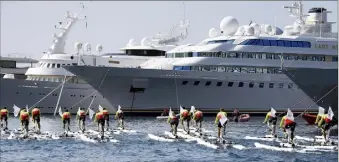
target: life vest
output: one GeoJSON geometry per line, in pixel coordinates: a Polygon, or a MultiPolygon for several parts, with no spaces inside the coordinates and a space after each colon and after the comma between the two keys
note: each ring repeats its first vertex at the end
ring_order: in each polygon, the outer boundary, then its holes
{"type": "Polygon", "coordinates": [[[104,114],[101,112],[97,113],[96,116],[97,120],[105,119],[104,118],[104,114]]]}
{"type": "Polygon", "coordinates": [[[184,117],[188,117],[189,115],[189,114],[188,110],[184,110],[182,113],[183,118],[184,117]]]}
{"type": "Polygon", "coordinates": [[[32,111],[32,115],[35,116],[40,114],[40,110],[38,108],[34,108],[32,111]]]}
{"type": "Polygon", "coordinates": [[[291,120],[290,120],[286,118],[285,117],[284,122],[285,127],[287,125],[289,125],[295,122],[291,120]]]}
{"type": "Polygon", "coordinates": [[[26,112],[21,112],[20,117],[21,120],[28,120],[29,116],[30,115],[26,112]]]}
{"type": "Polygon", "coordinates": [[[63,119],[70,119],[70,113],[68,112],[64,112],[62,116],[63,116],[63,119]]]}
{"type": "Polygon", "coordinates": [[[172,122],[178,122],[178,117],[174,115],[175,116],[170,116],[171,123],[172,122]]]}
{"type": "Polygon", "coordinates": [[[118,117],[120,118],[124,117],[124,115],[122,111],[121,111],[119,112],[118,113],[118,117]]]}
{"type": "Polygon", "coordinates": [[[108,115],[109,114],[107,110],[104,110],[102,111],[103,115],[108,115]]]}
{"type": "Polygon", "coordinates": [[[202,117],[202,112],[201,111],[197,111],[196,113],[195,111],[195,116],[198,120],[199,119],[202,117]]]}
{"type": "Polygon", "coordinates": [[[1,116],[7,116],[8,112],[8,110],[4,109],[3,108],[0,112],[1,112],[1,116]]]}
{"type": "Polygon", "coordinates": [[[328,124],[333,120],[330,119],[328,115],[326,115],[324,121],[326,121],[324,122],[328,124]]]}
{"type": "Polygon", "coordinates": [[[86,115],[84,110],[80,110],[78,114],[80,117],[84,117],[86,115]]]}

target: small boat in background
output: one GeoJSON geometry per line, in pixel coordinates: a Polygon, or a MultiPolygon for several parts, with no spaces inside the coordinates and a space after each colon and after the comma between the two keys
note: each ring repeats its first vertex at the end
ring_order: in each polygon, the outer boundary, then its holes
{"type": "Polygon", "coordinates": [[[315,123],[317,115],[313,115],[308,113],[304,113],[302,116],[302,117],[308,124],[313,125],[315,123]]]}
{"type": "Polygon", "coordinates": [[[250,119],[250,115],[248,114],[242,114],[240,115],[238,120],[240,121],[238,122],[248,122],[250,119]]]}

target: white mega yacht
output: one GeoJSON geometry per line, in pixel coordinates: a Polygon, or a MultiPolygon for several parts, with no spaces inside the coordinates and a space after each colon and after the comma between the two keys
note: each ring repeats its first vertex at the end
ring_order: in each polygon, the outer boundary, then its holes
{"type": "MultiPolygon", "coordinates": [[[[331,27],[333,23],[326,20],[328,11],[324,8],[311,8],[306,16],[302,12],[302,2],[297,2],[287,8],[296,19],[293,25],[288,25],[282,30],[273,25],[251,23],[247,25],[240,26],[236,18],[232,17],[225,17],[220,24],[220,32],[213,28],[209,31],[210,37],[196,45],[183,45],[167,52],[165,58],[151,59],[141,64],[139,68],[124,68],[89,66],[66,66],[65,68],[86,81],[102,94],[112,104],[120,104],[124,112],[139,113],[159,113],[165,108],[172,107],[173,110],[181,105],[188,107],[192,105],[200,108],[207,113],[217,111],[220,107],[230,111],[236,108],[243,112],[267,112],[272,106],[278,111],[285,111],[288,107],[294,112],[301,112],[306,109],[311,112],[317,111],[319,104],[326,108],[337,100],[330,96],[335,95],[335,91],[324,97],[321,93],[317,93],[313,96],[306,94],[304,90],[299,88],[293,80],[283,72],[298,69],[334,69],[325,75],[321,75],[326,82],[317,82],[314,86],[320,87],[322,93],[324,89],[332,89],[337,87],[338,45],[337,33],[333,33],[331,27]]],[[[319,74],[315,73],[314,77],[321,74],[319,70],[319,74]]]]}
{"type": "Polygon", "coordinates": [[[125,53],[112,53],[100,54],[103,50],[103,46],[99,44],[96,47],[98,54],[94,56],[91,50],[91,46],[88,42],[84,44],[80,42],[75,43],[75,48],[77,52],[73,54],[66,53],[64,49],[67,37],[74,25],[80,20],[85,20],[86,16],[80,19],[80,14],[83,12],[84,6],[81,11],[76,13],[66,12],[65,20],[57,25],[58,32],[53,35],[53,43],[47,52],[44,54],[35,67],[29,68],[25,74],[28,79],[5,78],[1,78],[1,98],[0,107],[5,107],[10,108],[14,105],[21,107],[35,107],[40,108],[41,113],[55,113],[58,107],[69,109],[71,113],[75,113],[80,107],[96,109],[100,105],[107,108],[111,113],[115,112],[113,105],[108,102],[105,97],[101,95],[87,83],[62,67],[65,66],[73,66],[77,65],[94,66],[134,67],[138,67],[142,63],[151,58],[155,58],[164,57],[165,52],[176,47],[178,43],[187,37],[188,21],[182,22],[171,29],[169,33],[158,35],[155,37],[147,37],[143,38],[139,46],[132,38],[125,48],[120,49],[125,53]],[[179,31],[179,36],[176,36],[174,33],[178,34],[179,31]]]}

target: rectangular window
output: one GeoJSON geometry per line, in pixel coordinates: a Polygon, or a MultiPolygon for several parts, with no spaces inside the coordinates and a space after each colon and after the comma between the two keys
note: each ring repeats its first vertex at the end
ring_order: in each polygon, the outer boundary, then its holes
{"type": "Polygon", "coordinates": [[[52,68],[55,68],[55,64],[52,64],[52,68]]]}
{"type": "Polygon", "coordinates": [[[239,82],[239,86],[238,84],[239,87],[243,87],[244,83],[243,82],[239,82]]]}
{"type": "Polygon", "coordinates": [[[57,64],[57,68],[60,68],[60,64],[57,64]]]}
{"type": "Polygon", "coordinates": [[[196,81],[195,80],[194,85],[199,85],[200,81],[196,81]]]}
{"type": "Polygon", "coordinates": [[[248,73],[248,69],[244,67],[242,68],[241,69],[241,73],[248,73]]]}
{"type": "Polygon", "coordinates": [[[274,83],[269,83],[269,88],[273,88],[274,87],[274,83]]]}
{"type": "Polygon", "coordinates": [[[228,85],[228,87],[232,87],[233,86],[233,82],[229,82],[228,85]]]}
{"type": "Polygon", "coordinates": [[[47,67],[50,68],[50,63],[49,64],[48,62],[47,67]]]}
{"type": "Polygon", "coordinates": [[[293,83],[289,83],[288,86],[289,89],[293,88],[293,83]]]}
{"type": "Polygon", "coordinates": [[[304,48],[310,48],[311,47],[311,43],[309,42],[302,41],[303,47],[304,48]]]}
{"type": "Polygon", "coordinates": [[[242,58],[248,58],[248,54],[246,53],[242,53],[242,58]]]}
{"type": "Polygon", "coordinates": [[[273,58],[276,59],[280,59],[279,55],[277,54],[273,54],[273,58]]]}
{"type": "Polygon", "coordinates": [[[263,68],[256,68],[256,73],[263,73],[263,68]]]}
{"type": "Polygon", "coordinates": [[[264,46],[263,45],[263,41],[260,39],[259,39],[256,45],[264,46]]]}
{"type": "Polygon", "coordinates": [[[222,82],[217,82],[217,86],[222,86],[222,82]]]}
{"type": "Polygon", "coordinates": [[[256,59],[262,59],[262,54],[256,54],[256,59]]]}
{"type": "Polygon", "coordinates": [[[72,63],[72,65],[77,66],[75,65],[79,65],[76,63],[72,63]]]}
{"type": "Polygon", "coordinates": [[[301,41],[297,41],[298,47],[303,47],[303,43],[301,41]]]}
{"type": "Polygon", "coordinates": [[[266,59],[272,59],[272,54],[266,54],[266,59]]]}
{"type": "Polygon", "coordinates": [[[283,83],[279,83],[279,88],[283,88],[284,84],[283,83]]]}
{"type": "Polygon", "coordinates": [[[188,82],[189,81],[184,81],[183,80],[182,85],[186,85],[188,82]]]}
{"type": "Polygon", "coordinates": [[[249,88],[253,88],[254,87],[254,83],[252,82],[249,83],[249,88]]]}
{"type": "Polygon", "coordinates": [[[207,81],[205,85],[208,86],[212,85],[211,84],[211,81],[207,81]]]}
{"type": "Polygon", "coordinates": [[[263,88],[264,87],[264,83],[260,83],[259,86],[259,88],[263,88]]]}

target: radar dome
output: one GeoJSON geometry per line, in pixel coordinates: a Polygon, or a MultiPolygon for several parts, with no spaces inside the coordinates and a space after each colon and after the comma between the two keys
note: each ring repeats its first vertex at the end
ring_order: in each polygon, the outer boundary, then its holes
{"type": "Polygon", "coordinates": [[[246,29],[246,35],[251,36],[253,36],[255,32],[255,30],[253,26],[248,26],[246,29]]]}
{"type": "Polygon", "coordinates": [[[128,45],[131,46],[135,46],[136,44],[135,40],[132,38],[131,40],[130,38],[128,45]]]}
{"type": "Polygon", "coordinates": [[[295,27],[294,25],[293,32],[300,33],[301,31],[301,26],[300,25],[296,25],[295,27]]]}
{"type": "Polygon", "coordinates": [[[75,47],[76,50],[78,50],[82,49],[83,44],[80,42],[76,42],[74,47],[75,47]]]}
{"type": "Polygon", "coordinates": [[[249,26],[252,26],[254,29],[254,33],[256,34],[260,34],[260,25],[255,23],[253,23],[249,26]]]}
{"type": "Polygon", "coordinates": [[[265,32],[267,33],[271,33],[272,31],[272,26],[270,25],[265,25],[265,32]]]}
{"type": "Polygon", "coordinates": [[[243,35],[245,32],[245,26],[243,25],[244,26],[240,26],[237,30],[236,34],[234,35],[243,35]]]}
{"type": "Polygon", "coordinates": [[[91,45],[88,43],[85,44],[86,51],[91,51],[91,45]]]}
{"type": "Polygon", "coordinates": [[[239,26],[238,20],[231,16],[229,16],[224,18],[223,18],[221,22],[220,23],[220,30],[223,31],[224,35],[230,35],[234,34],[237,30],[239,26]]]}
{"type": "Polygon", "coordinates": [[[144,46],[148,46],[150,42],[149,43],[149,39],[145,38],[144,37],[141,41],[141,45],[144,46]]]}
{"type": "Polygon", "coordinates": [[[100,44],[99,43],[96,47],[96,49],[99,53],[100,52],[103,50],[103,46],[100,44]]]}
{"type": "Polygon", "coordinates": [[[212,27],[209,31],[209,37],[211,37],[212,38],[217,36],[218,34],[218,33],[217,29],[213,28],[212,27]]]}

